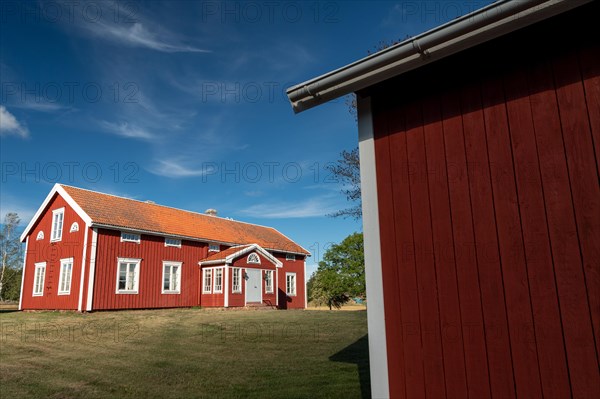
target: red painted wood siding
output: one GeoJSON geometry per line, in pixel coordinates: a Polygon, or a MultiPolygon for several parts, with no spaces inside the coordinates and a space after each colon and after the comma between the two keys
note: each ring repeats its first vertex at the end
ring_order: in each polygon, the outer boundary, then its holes
{"type": "Polygon", "coordinates": [[[199,305],[199,260],[206,256],[206,243],[182,240],[182,248],[164,246],[164,237],[158,236],[142,235],[140,244],[128,242],[120,242],[120,232],[115,230],[99,229],[98,234],[93,299],[93,310],[110,309],[161,308],[195,306],[199,305]],[[141,258],[138,294],[116,294],[117,258],[141,258]],[[163,261],[169,261],[182,262],[180,294],[161,294],[162,287],[163,261]]]}
{"type": "Polygon", "coordinates": [[[78,306],[84,238],[86,226],[83,221],[61,196],[56,195],[51,201],[38,222],[32,229],[28,239],[28,244],[23,287],[22,304],[22,309],[68,309],[77,310],[78,306]],[[71,279],[70,295],[58,295],[60,268],[60,259],[73,257],[73,269],[71,279]],[[32,297],[35,263],[47,262],[43,296],[32,297]],[[52,211],[63,207],[65,208],[62,237],[61,241],[51,243],[52,211]],[[70,233],[70,228],[73,222],[77,222],[79,226],[79,231],[70,233]],[[37,241],[36,238],[40,230],[44,232],[44,239],[37,241]]]}
{"type": "Polygon", "coordinates": [[[284,309],[305,309],[305,282],[304,257],[296,255],[296,260],[286,260],[286,254],[276,252],[272,254],[282,263],[283,267],[278,269],[277,275],[278,281],[278,297],[279,308],[284,309]],[[297,291],[296,296],[286,296],[286,272],[296,273],[297,284],[296,291],[297,291]]]}
{"type": "Polygon", "coordinates": [[[600,397],[598,357],[600,325],[600,194],[599,184],[600,98],[600,45],[593,18],[600,10],[597,3],[510,35],[387,82],[365,93],[373,98],[374,127],[390,391],[391,397],[472,397],[600,397]]]}

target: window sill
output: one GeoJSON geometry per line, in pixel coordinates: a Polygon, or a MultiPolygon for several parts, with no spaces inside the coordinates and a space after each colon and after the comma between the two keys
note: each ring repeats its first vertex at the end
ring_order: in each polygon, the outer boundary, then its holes
{"type": "Polygon", "coordinates": [[[43,293],[39,293],[41,294],[32,294],[33,297],[42,297],[43,295],[43,293]]]}
{"type": "Polygon", "coordinates": [[[180,291],[162,291],[162,294],[169,295],[175,295],[180,294],[180,291]]]}
{"type": "Polygon", "coordinates": [[[116,294],[138,294],[138,291],[117,291],[116,294]]]}
{"type": "Polygon", "coordinates": [[[57,295],[61,296],[70,295],[70,292],[58,292],[57,295]]]}

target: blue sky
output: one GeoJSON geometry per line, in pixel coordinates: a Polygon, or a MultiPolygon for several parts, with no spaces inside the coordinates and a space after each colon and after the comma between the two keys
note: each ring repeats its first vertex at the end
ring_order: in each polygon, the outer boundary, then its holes
{"type": "Polygon", "coordinates": [[[390,41],[417,34],[484,5],[491,1],[251,1],[247,2],[195,1],[146,2],[60,1],[29,2],[2,0],[0,4],[0,141],[1,173],[0,212],[18,211],[25,225],[56,182],[200,212],[215,207],[221,216],[275,227],[315,254],[307,263],[311,271],[327,246],[362,228],[360,222],[326,217],[328,213],[348,206],[339,184],[329,177],[324,166],[337,159],[340,151],[357,146],[357,126],[343,99],[294,116],[285,94],[286,88],[366,56],[381,41],[390,41]]]}

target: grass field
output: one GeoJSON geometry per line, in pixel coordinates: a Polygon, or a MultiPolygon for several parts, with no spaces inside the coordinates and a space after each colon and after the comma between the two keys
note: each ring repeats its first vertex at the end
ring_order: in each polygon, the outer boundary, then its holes
{"type": "Polygon", "coordinates": [[[59,312],[0,312],[0,398],[38,397],[51,398],[136,398],[141,397],[180,398],[184,397],[219,398],[352,398],[369,397],[367,328],[365,311],[231,311],[196,309],[102,312],[87,314],[59,312]]]}

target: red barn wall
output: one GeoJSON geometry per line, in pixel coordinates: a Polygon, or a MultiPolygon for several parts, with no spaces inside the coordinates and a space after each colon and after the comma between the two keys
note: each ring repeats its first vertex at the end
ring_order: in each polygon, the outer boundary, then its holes
{"type": "Polygon", "coordinates": [[[78,306],[84,238],[86,227],[84,222],[58,193],[50,202],[37,224],[33,226],[28,238],[28,242],[22,298],[22,309],[68,309],[77,310],[78,306]],[[73,269],[71,279],[71,289],[69,295],[58,295],[60,268],[60,259],[73,257],[73,269]],[[52,211],[63,207],[65,208],[63,227],[62,240],[50,243],[52,219],[52,211]],[[32,297],[35,266],[39,262],[47,262],[43,296],[32,297]],[[79,231],[70,233],[70,228],[73,222],[77,222],[79,226],[79,231]],[[44,239],[37,241],[36,238],[40,230],[44,232],[44,239]]]}
{"type": "Polygon", "coordinates": [[[600,36],[595,31],[600,10],[597,2],[572,13],[555,18],[384,83],[364,94],[372,96],[390,393],[390,397],[474,397],[600,397],[599,359],[600,309],[600,189],[598,183],[600,159],[600,36]]]}
{"type": "Polygon", "coordinates": [[[98,234],[92,310],[114,309],[159,308],[199,306],[199,284],[200,280],[198,261],[205,256],[207,243],[183,240],[181,248],[164,246],[164,236],[142,235],[140,244],[128,242],[120,242],[120,231],[103,229],[99,229],[98,234]],[[141,258],[138,294],[116,294],[117,258],[141,258]],[[173,261],[182,262],[180,294],[162,294],[162,261],[173,261]]]}

